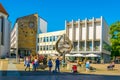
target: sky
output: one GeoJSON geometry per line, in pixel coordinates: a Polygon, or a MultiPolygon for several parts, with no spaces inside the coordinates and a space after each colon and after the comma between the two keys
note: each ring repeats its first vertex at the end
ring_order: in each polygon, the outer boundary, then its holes
{"type": "Polygon", "coordinates": [[[28,15],[36,13],[38,13],[40,17],[41,17],[47,21],[48,23],[48,27],[47,31],[49,32],[53,31],[64,30],[65,28],[65,20],[69,21],[81,19],[82,20],[86,18],[91,19],[92,17],[99,18],[102,16],[103,16],[106,21],[108,25],[110,25],[115,22],[119,20],[120,20],[120,0],[0,0],[0,1],[8,13],[9,14],[9,18],[8,19],[12,22],[12,28],[17,18],[28,15]]]}

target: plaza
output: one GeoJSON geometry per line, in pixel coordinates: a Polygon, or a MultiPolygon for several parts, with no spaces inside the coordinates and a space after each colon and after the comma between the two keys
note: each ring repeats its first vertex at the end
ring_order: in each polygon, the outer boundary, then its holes
{"type": "Polygon", "coordinates": [[[82,69],[78,67],[78,71],[80,72],[76,73],[72,73],[69,69],[69,71],[64,68],[61,67],[61,72],[59,73],[51,73],[51,75],[48,71],[48,68],[44,69],[46,70],[39,69],[38,71],[34,72],[32,70],[30,71],[24,71],[24,67],[25,69],[23,62],[19,63],[21,64],[16,64],[14,60],[14,57],[12,60],[12,58],[10,59],[0,60],[0,69],[2,69],[2,71],[0,71],[0,78],[6,80],[9,78],[9,80],[12,80],[11,76],[12,77],[16,78],[14,79],[16,80],[25,79],[23,80],[31,79],[29,80],[34,80],[35,77],[35,80],[40,80],[38,79],[47,80],[62,80],[67,79],[72,80],[76,79],[74,80],[94,80],[92,79],[99,80],[114,80],[112,79],[119,80],[120,78],[120,73],[119,75],[120,71],[120,64],[116,64],[115,70],[111,71],[108,71],[106,68],[106,66],[109,64],[90,64],[93,66],[97,68],[98,69],[94,72],[88,72],[87,74],[83,68],[82,69]]]}

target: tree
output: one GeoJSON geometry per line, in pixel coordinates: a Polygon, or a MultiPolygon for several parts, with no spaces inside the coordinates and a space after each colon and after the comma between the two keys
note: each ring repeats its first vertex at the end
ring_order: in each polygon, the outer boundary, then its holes
{"type": "Polygon", "coordinates": [[[111,55],[112,57],[115,56],[113,57],[120,56],[120,21],[118,21],[114,23],[110,26],[110,32],[109,32],[111,36],[111,38],[110,38],[112,50],[111,55]]]}

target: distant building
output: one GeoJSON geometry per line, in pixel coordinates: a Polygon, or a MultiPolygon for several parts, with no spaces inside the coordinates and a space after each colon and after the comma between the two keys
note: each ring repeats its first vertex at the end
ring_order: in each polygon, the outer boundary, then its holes
{"type": "Polygon", "coordinates": [[[32,54],[34,55],[36,54],[36,50],[37,42],[38,34],[42,33],[46,33],[47,31],[47,22],[45,20],[38,16],[38,14],[31,14],[33,15],[29,15],[27,16],[21,17],[17,19],[13,29],[11,32],[11,49],[15,49],[17,50],[19,55],[23,56],[32,54]]]}
{"type": "Polygon", "coordinates": [[[71,52],[72,53],[80,53],[85,55],[88,54],[92,53],[100,55],[105,61],[108,61],[110,58],[110,53],[111,55],[110,51],[107,50],[104,45],[108,46],[110,44],[109,37],[109,28],[106,22],[103,17],[99,18],[86,19],[88,18],[84,19],[86,20],[81,20],[79,19],[78,21],[74,21],[72,20],[71,22],[65,21],[66,35],[70,37],[69,38],[73,43],[73,48],[71,52]]]}
{"type": "Polygon", "coordinates": [[[37,44],[38,42],[37,47],[37,53],[39,54],[50,55],[54,54],[52,55],[57,54],[59,54],[56,50],[55,48],[56,42],[61,35],[65,34],[65,30],[61,30],[63,31],[58,31],[45,33],[39,34],[38,39],[38,40],[37,44]]]}
{"type": "Polygon", "coordinates": [[[11,25],[8,19],[8,14],[2,5],[1,3],[0,5],[0,57],[3,57],[9,55],[10,51],[10,34],[9,36],[10,33],[10,29],[11,25]]]}

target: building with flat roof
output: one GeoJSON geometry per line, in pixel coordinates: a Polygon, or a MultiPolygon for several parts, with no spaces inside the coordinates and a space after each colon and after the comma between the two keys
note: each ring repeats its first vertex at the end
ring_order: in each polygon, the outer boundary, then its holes
{"type": "Polygon", "coordinates": [[[39,34],[38,38],[37,49],[37,53],[40,54],[51,55],[49,54],[53,55],[51,54],[55,55],[53,54],[59,54],[56,50],[55,48],[56,42],[61,35],[65,34],[65,30],[63,30],[59,31],[51,32],[39,34]]]}
{"type": "Polygon", "coordinates": [[[17,19],[13,29],[12,28],[11,35],[11,49],[16,49],[19,55],[21,56],[30,55],[30,54],[34,55],[36,54],[36,50],[37,42],[38,34],[42,33],[46,33],[47,31],[47,22],[45,20],[38,16],[38,14],[33,14],[25,16],[24,16],[17,19]]]}
{"type": "Polygon", "coordinates": [[[92,19],[88,19],[86,18],[85,20],[81,20],[79,19],[76,21],[73,20],[69,22],[67,21],[65,21],[65,24],[66,34],[72,42],[73,44],[73,48],[71,52],[72,53],[80,53],[86,55],[92,53],[99,55],[106,61],[107,61],[111,58],[110,57],[111,52],[105,48],[105,46],[109,46],[110,45],[109,36],[110,38],[109,33],[109,28],[106,22],[103,17],[98,18],[94,18],[94,16],[92,19]]]}
{"type": "Polygon", "coordinates": [[[10,35],[10,30],[11,24],[9,20],[8,19],[8,14],[2,5],[1,3],[0,6],[0,57],[4,57],[7,56],[10,52],[10,36],[9,33],[10,35]]]}

